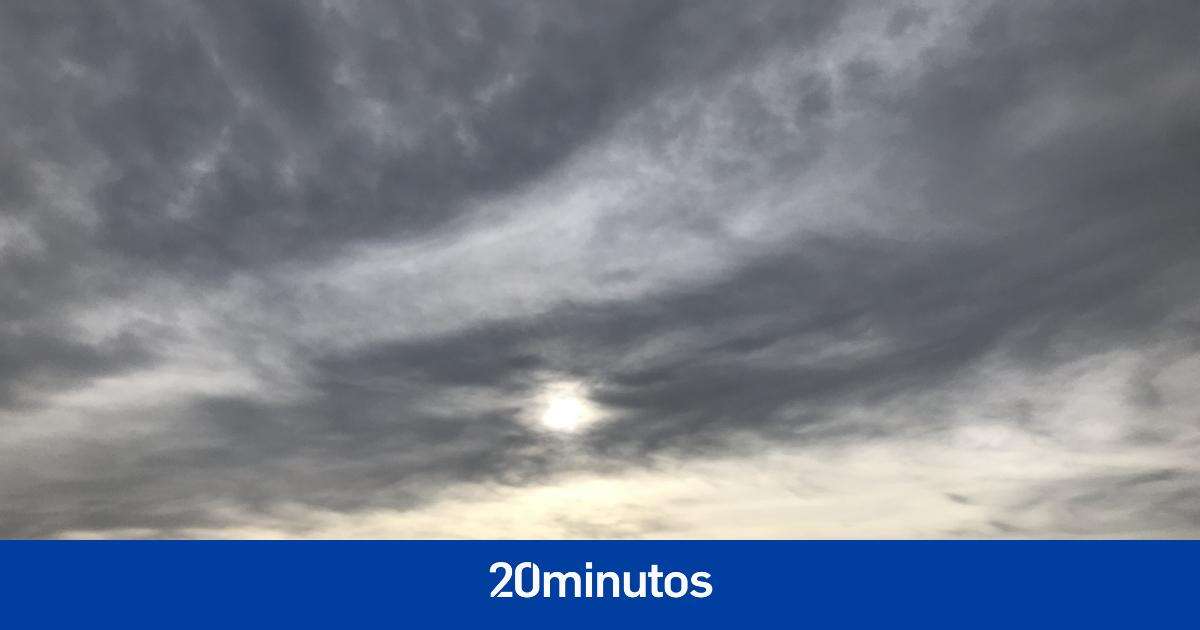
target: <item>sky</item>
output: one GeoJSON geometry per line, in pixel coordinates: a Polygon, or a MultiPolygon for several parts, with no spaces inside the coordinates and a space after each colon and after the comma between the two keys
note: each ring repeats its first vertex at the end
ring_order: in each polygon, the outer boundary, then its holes
{"type": "Polygon", "coordinates": [[[955,538],[1200,537],[1200,5],[1193,0],[1012,2],[690,1],[154,2],[93,1],[0,4],[0,537],[32,538],[955,538]]]}

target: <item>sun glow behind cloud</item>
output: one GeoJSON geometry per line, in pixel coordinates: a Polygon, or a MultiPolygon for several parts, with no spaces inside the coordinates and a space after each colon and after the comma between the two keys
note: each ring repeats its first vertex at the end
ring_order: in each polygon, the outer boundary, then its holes
{"type": "Polygon", "coordinates": [[[538,423],[540,427],[554,432],[570,434],[584,430],[600,419],[600,413],[587,398],[583,384],[571,382],[555,382],[544,388],[538,398],[538,423]]]}

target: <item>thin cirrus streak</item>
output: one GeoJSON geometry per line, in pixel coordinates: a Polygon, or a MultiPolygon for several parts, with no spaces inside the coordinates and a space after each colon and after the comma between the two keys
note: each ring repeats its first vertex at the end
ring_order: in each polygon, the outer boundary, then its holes
{"type": "Polygon", "coordinates": [[[662,2],[592,3],[28,3],[0,8],[0,208],[0,536],[28,537],[1194,537],[1199,533],[1200,229],[1194,164],[1200,161],[1200,68],[1192,61],[1200,10],[1191,3],[750,2],[662,2]]]}

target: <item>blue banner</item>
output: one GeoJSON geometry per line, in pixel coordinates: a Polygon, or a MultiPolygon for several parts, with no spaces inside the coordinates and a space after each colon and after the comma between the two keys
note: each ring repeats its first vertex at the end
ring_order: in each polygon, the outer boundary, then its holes
{"type": "Polygon", "coordinates": [[[1165,628],[1197,626],[1197,568],[1200,564],[1200,542],[963,542],[603,541],[221,542],[2,542],[1,627],[237,628],[486,627],[707,627],[748,626],[884,628],[1075,627],[1165,628]]]}

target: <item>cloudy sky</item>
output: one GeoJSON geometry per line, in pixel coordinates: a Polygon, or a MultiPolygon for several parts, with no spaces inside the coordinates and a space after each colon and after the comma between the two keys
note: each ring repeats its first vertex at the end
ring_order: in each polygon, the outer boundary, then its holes
{"type": "Polygon", "coordinates": [[[1192,0],[1152,2],[533,1],[491,2],[77,2],[0,4],[0,537],[1200,537],[1200,5],[1192,0]]]}

